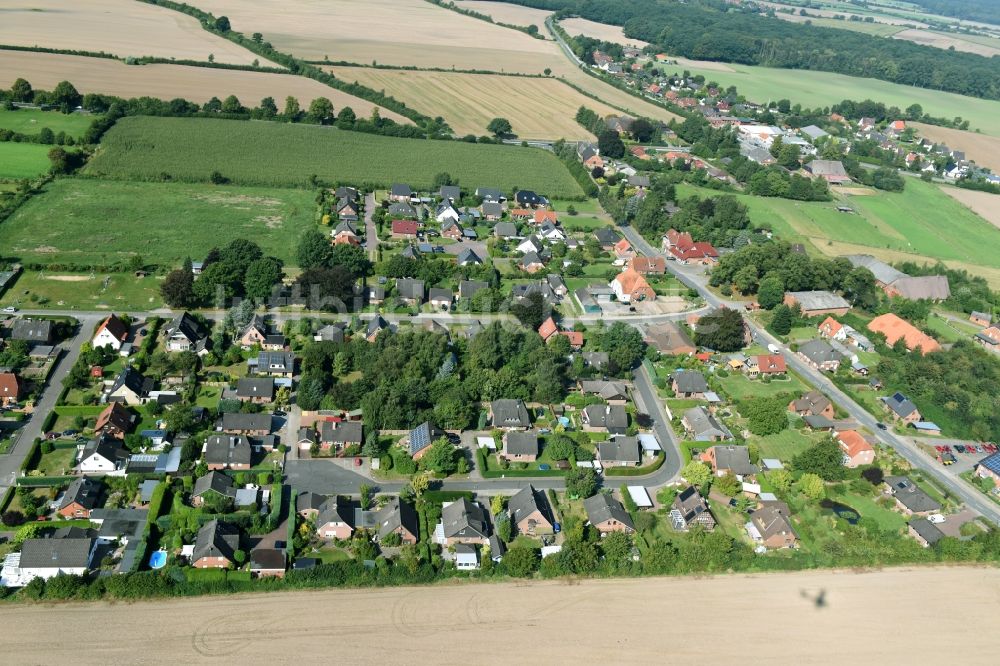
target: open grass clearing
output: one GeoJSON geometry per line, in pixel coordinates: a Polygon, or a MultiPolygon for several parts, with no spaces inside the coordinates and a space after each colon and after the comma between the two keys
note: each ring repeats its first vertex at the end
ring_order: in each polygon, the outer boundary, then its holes
{"type": "Polygon", "coordinates": [[[30,4],[11,0],[0,0],[0,44],[19,46],[35,46],[71,50],[110,53],[120,57],[137,57],[148,56],[207,61],[211,54],[216,62],[231,64],[250,65],[256,60],[267,66],[278,66],[223,38],[204,30],[197,19],[182,13],[142,2],[123,0],[90,0],[68,3],[63,0],[31,0],[30,4]]]}
{"type": "Polygon", "coordinates": [[[918,131],[921,136],[937,143],[943,143],[953,149],[965,152],[967,159],[975,161],[978,165],[988,167],[996,172],[1000,172],[1000,137],[921,123],[908,123],[918,131]]]}
{"type": "Polygon", "coordinates": [[[0,142],[0,178],[13,179],[30,178],[40,175],[49,170],[50,162],[47,155],[52,146],[47,145],[9,142],[0,142]]]}
{"type": "MultiPolygon", "coordinates": [[[[336,111],[348,105],[360,116],[368,116],[376,105],[302,76],[165,64],[130,66],[116,60],[80,56],[0,50],[0,88],[8,88],[19,76],[27,79],[37,89],[51,90],[61,81],[68,80],[82,93],[102,93],[126,98],[148,96],[168,100],[179,97],[202,104],[214,97],[221,99],[233,94],[246,106],[257,106],[263,97],[272,96],[281,107],[286,96],[296,96],[304,109],[314,98],[325,97],[331,101],[336,111]]],[[[410,120],[379,106],[381,116],[408,125],[410,120]]]]}
{"type": "Polygon", "coordinates": [[[28,135],[38,134],[42,128],[48,128],[57,134],[63,131],[69,135],[75,137],[81,136],[94,120],[94,116],[77,113],[65,114],[55,111],[44,111],[36,109],[18,109],[12,110],[0,109],[0,128],[28,135]]]}
{"type": "Polygon", "coordinates": [[[951,118],[959,116],[970,121],[971,127],[994,136],[1000,136],[1000,102],[910,86],[828,72],[783,69],[733,64],[728,65],[729,72],[695,66],[697,62],[683,65],[665,66],[668,73],[688,69],[724,86],[736,85],[739,91],[750,99],[761,102],[784,98],[808,107],[827,106],[848,99],[859,101],[867,98],[904,109],[914,103],[920,104],[925,112],[935,116],[951,118]]]}
{"type": "Polygon", "coordinates": [[[787,464],[797,455],[811,446],[830,437],[827,433],[813,432],[791,428],[787,428],[777,434],[765,436],[753,436],[747,441],[758,446],[762,458],[776,458],[787,464]]]}
{"type": "Polygon", "coordinates": [[[73,179],[60,179],[48,185],[44,194],[33,198],[0,226],[0,245],[5,246],[5,255],[18,257],[21,261],[57,264],[111,264],[137,253],[150,263],[170,267],[180,264],[187,255],[199,260],[213,247],[222,245],[236,238],[249,238],[260,244],[266,253],[277,257],[287,264],[294,263],[297,238],[313,225],[313,194],[306,190],[246,188],[177,183],[151,183],[73,179]]]}
{"type": "MultiPolygon", "coordinates": [[[[552,153],[536,148],[399,138],[344,131],[329,127],[204,119],[135,117],[123,119],[104,136],[100,152],[92,159],[86,170],[89,175],[141,179],[159,179],[164,172],[176,180],[206,181],[216,169],[234,183],[282,186],[307,186],[312,174],[328,182],[348,182],[387,185],[401,181],[417,188],[431,188],[435,174],[447,171],[467,188],[497,187],[510,192],[515,186],[554,196],[577,196],[583,193],[565,167],[552,153]]],[[[297,239],[289,236],[288,241],[293,247],[297,239]]]]}
{"type": "Polygon", "coordinates": [[[550,38],[545,28],[545,19],[553,13],[551,11],[489,0],[456,0],[453,4],[464,10],[469,10],[489,16],[495,21],[517,26],[536,26],[540,34],[550,38]]]}
{"type": "MultiPolygon", "coordinates": [[[[830,256],[868,252],[887,261],[909,260],[923,263],[940,261],[982,275],[995,284],[1000,284],[1000,234],[995,227],[944,193],[938,186],[915,179],[907,179],[905,192],[891,193],[872,190],[865,196],[836,196],[833,202],[800,202],[784,199],[736,195],[749,208],[752,221],[769,221],[780,237],[792,241],[808,241],[820,253],[830,256]],[[836,205],[848,205],[854,213],[839,213],[836,205]]],[[[709,191],[682,185],[677,188],[682,197],[691,194],[710,195],[709,191]]]]}
{"type": "Polygon", "coordinates": [[[101,274],[24,271],[18,278],[17,282],[0,297],[2,306],[13,305],[23,308],[42,306],[64,309],[99,310],[150,310],[162,306],[162,299],[159,292],[160,278],[154,276],[138,279],[129,273],[101,274]],[[72,281],[60,279],[66,277],[76,278],[72,281]]]}
{"type": "Polygon", "coordinates": [[[769,397],[784,393],[797,394],[805,391],[806,387],[798,378],[791,374],[784,379],[773,379],[768,382],[758,379],[751,379],[740,373],[733,372],[727,377],[718,378],[724,391],[734,400],[740,400],[752,397],[769,397]]]}
{"type": "Polygon", "coordinates": [[[358,82],[376,90],[381,90],[430,117],[442,115],[457,135],[473,134],[478,136],[489,133],[485,128],[493,117],[502,117],[509,120],[517,137],[525,139],[553,139],[592,140],[594,136],[575,121],[574,116],[580,106],[587,106],[602,116],[618,114],[616,109],[591,99],[557,79],[496,75],[377,69],[358,67],[336,67],[330,69],[341,80],[358,82]]]}

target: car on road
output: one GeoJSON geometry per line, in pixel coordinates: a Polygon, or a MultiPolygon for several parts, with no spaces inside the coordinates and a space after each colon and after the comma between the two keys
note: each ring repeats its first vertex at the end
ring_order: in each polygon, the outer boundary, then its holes
{"type": "Polygon", "coordinates": [[[3,312],[6,313],[12,314],[17,312],[17,308],[13,306],[8,306],[3,308],[3,312]]]}
{"type": "Polygon", "coordinates": [[[767,347],[768,351],[773,354],[778,354],[781,350],[779,346],[775,344],[771,343],[767,345],[767,347]]]}
{"type": "Polygon", "coordinates": [[[881,422],[880,421],[877,425],[878,429],[883,430],[887,430],[887,426],[885,423],[881,422]]]}

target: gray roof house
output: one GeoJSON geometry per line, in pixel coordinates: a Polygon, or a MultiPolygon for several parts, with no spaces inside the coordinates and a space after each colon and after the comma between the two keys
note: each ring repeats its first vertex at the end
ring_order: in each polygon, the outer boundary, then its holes
{"type": "Polygon", "coordinates": [[[641,451],[637,437],[630,437],[620,436],[606,442],[598,442],[597,447],[597,457],[604,466],[635,466],[641,462],[641,451]]]}
{"type": "Polygon", "coordinates": [[[190,560],[193,565],[206,558],[221,558],[233,562],[240,543],[240,531],[236,525],[213,519],[200,528],[198,532],[194,549],[190,560]]]}
{"type": "Polygon", "coordinates": [[[462,280],[459,284],[459,298],[461,299],[472,298],[478,291],[489,287],[488,283],[484,281],[462,280]]]}
{"type": "Polygon", "coordinates": [[[908,513],[928,513],[940,510],[942,506],[932,498],[915,483],[905,476],[888,476],[884,481],[900,506],[908,513]]]}
{"type": "MultiPolygon", "coordinates": [[[[204,456],[206,464],[212,469],[230,468],[235,469],[249,469],[252,457],[252,449],[249,441],[245,435],[213,434],[206,441],[204,456]]],[[[269,420],[271,415],[266,415],[269,420]]]]}
{"type": "Polygon", "coordinates": [[[623,435],[627,432],[628,416],[625,407],[621,405],[592,404],[585,407],[582,413],[582,417],[585,430],[605,430],[610,434],[618,434],[623,435]]]}
{"type": "Polygon", "coordinates": [[[415,456],[430,446],[442,433],[438,428],[429,422],[424,422],[409,432],[407,440],[409,455],[415,456]]]}
{"type": "Polygon", "coordinates": [[[720,475],[729,472],[739,476],[744,476],[754,474],[758,471],[757,467],[751,463],[748,446],[721,445],[712,447],[708,453],[712,463],[713,470],[720,475]]]}
{"type": "Polygon", "coordinates": [[[580,385],[581,391],[588,394],[595,394],[610,403],[620,403],[624,404],[628,399],[627,387],[624,383],[615,381],[593,380],[581,380],[580,385]]]}
{"type": "Polygon", "coordinates": [[[630,531],[634,531],[634,525],[630,516],[619,501],[604,493],[599,493],[584,500],[584,506],[589,522],[595,526],[610,524],[622,524],[630,531]]]}
{"type": "Polygon", "coordinates": [[[696,441],[713,441],[734,438],[726,426],[719,421],[702,406],[687,409],[682,418],[682,422],[690,437],[696,441]]]}
{"type": "Polygon", "coordinates": [[[863,267],[868,269],[874,276],[877,282],[884,286],[891,284],[900,278],[907,276],[888,264],[870,255],[847,255],[844,257],[855,267],[863,267]]]}
{"type": "Polygon", "coordinates": [[[48,578],[60,572],[82,574],[89,568],[94,550],[95,539],[87,537],[63,538],[28,539],[22,544],[19,565],[22,571],[31,573],[48,578]]]}
{"type": "Polygon", "coordinates": [[[504,453],[510,457],[537,457],[539,453],[539,444],[537,432],[531,431],[513,431],[505,434],[504,439],[504,453]]]}
{"type": "Polygon", "coordinates": [[[419,531],[417,514],[413,506],[395,497],[376,512],[374,516],[379,538],[381,539],[393,532],[403,532],[404,540],[407,540],[405,533],[412,535],[412,543],[419,537],[419,531]]]}
{"type": "Polygon", "coordinates": [[[210,491],[226,497],[235,497],[235,491],[232,478],[224,473],[214,471],[210,471],[209,473],[195,480],[191,494],[192,498],[200,498],[210,491]]]}
{"type": "Polygon", "coordinates": [[[460,186],[454,185],[441,185],[438,194],[440,198],[444,200],[454,201],[461,198],[461,190],[460,186]]]}
{"type": "Polygon", "coordinates": [[[497,237],[504,238],[517,238],[517,228],[515,224],[511,222],[498,222],[494,227],[494,232],[497,237]]]}
{"type": "Polygon", "coordinates": [[[938,301],[948,299],[951,293],[948,278],[942,275],[916,276],[908,276],[902,277],[892,282],[890,290],[893,294],[909,300],[929,300],[938,301]]]}
{"type": "Polygon", "coordinates": [[[396,280],[396,290],[398,298],[412,303],[419,304],[423,302],[424,296],[424,281],[411,278],[401,278],[396,280]]]}
{"type": "Polygon", "coordinates": [[[706,379],[702,373],[697,371],[683,370],[673,373],[673,379],[674,389],[679,396],[693,396],[703,394],[709,390],[706,379]]]}
{"type": "Polygon", "coordinates": [[[459,254],[457,260],[458,265],[463,266],[472,264],[479,265],[483,263],[483,261],[479,256],[472,248],[466,247],[459,254]]]}
{"type": "Polygon", "coordinates": [[[501,202],[507,199],[506,198],[502,191],[494,188],[481,187],[476,189],[475,196],[484,201],[501,202]]]}
{"type": "Polygon", "coordinates": [[[413,191],[408,184],[395,183],[391,185],[390,194],[391,197],[405,197],[409,198],[413,195],[413,191]]]}
{"type": "Polygon", "coordinates": [[[294,373],[295,359],[294,353],[289,351],[261,351],[257,357],[256,370],[258,374],[284,375],[289,376],[294,373]]]}
{"type": "Polygon", "coordinates": [[[11,339],[25,341],[32,343],[46,344],[51,343],[53,322],[50,320],[44,320],[25,318],[20,318],[15,321],[11,330],[11,339]]]}
{"type": "Polygon", "coordinates": [[[900,392],[896,392],[891,396],[887,396],[879,398],[895,415],[904,420],[918,410],[917,406],[910,399],[900,392]]]}
{"type": "Polygon", "coordinates": [[[798,353],[813,365],[820,369],[835,371],[844,358],[842,354],[832,347],[828,342],[818,339],[814,339],[803,344],[798,348],[798,353]]]}
{"type": "Polygon", "coordinates": [[[270,402],[274,396],[274,380],[271,378],[264,378],[246,377],[238,379],[236,392],[237,398],[243,400],[270,402]]]}
{"type": "Polygon", "coordinates": [[[85,476],[81,476],[74,480],[70,485],[64,494],[59,506],[59,512],[75,504],[79,505],[80,508],[88,512],[96,507],[102,491],[103,483],[98,479],[92,479],[85,476]]]}
{"type": "Polygon", "coordinates": [[[531,424],[529,416],[525,405],[523,401],[519,399],[499,399],[490,402],[490,414],[491,422],[494,427],[516,429],[529,428],[531,424]]]}
{"type": "Polygon", "coordinates": [[[444,536],[446,540],[477,541],[485,544],[489,536],[489,527],[485,512],[479,504],[464,498],[442,505],[442,522],[444,529],[444,536]]]}
{"type": "Polygon", "coordinates": [[[208,333],[200,323],[186,311],[178,315],[166,326],[165,331],[167,337],[166,348],[170,351],[192,351],[200,355],[207,353],[209,337],[208,333]]]}

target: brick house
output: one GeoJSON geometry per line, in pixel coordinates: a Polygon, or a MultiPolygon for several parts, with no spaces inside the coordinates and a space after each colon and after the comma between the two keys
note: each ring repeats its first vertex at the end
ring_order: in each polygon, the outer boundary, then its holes
{"type": "Polygon", "coordinates": [[[20,400],[22,393],[22,387],[19,379],[13,372],[4,372],[0,374],[0,406],[6,407],[16,403],[20,400]]]}
{"type": "Polygon", "coordinates": [[[444,531],[445,545],[450,546],[458,544],[470,544],[487,545],[489,541],[489,525],[484,509],[477,503],[464,498],[443,504],[442,508],[441,519],[444,531]]]}
{"type": "Polygon", "coordinates": [[[351,519],[353,512],[351,506],[339,501],[335,495],[329,498],[320,506],[316,518],[316,527],[317,533],[321,538],[345,540],[350,539],[354,530],[351,519]]]}
{"type": "Polygon", "coordinates": [[[515,528],[517,533],[532,536],[553,533],[554,525],[551,509],[543,493],[530,485],[522,489],[508,500],[507,509],[512,524],[515,528]]]}
{"type": "Polygon", "coordinates": [[[890,396],[880,398],[880,400],[889,411],[896,422],[908,425],[922,420],[922,416],[914,403],[901,392],[897,392],[890,396]]]}
{"type": "Polygon", "coordinates": [[[190,560],[192,566],[196,568],[226,568],[232,566],[235,562],[235,553],[240,547],[240,531],[238,526],[213,519],[199,529],[195,545],[190,560]]]}
{"type": "Polygon", "coordinates": [[[92,510],[96,508],[103,488],[102,481],[82,476],[74,480],[64,494],[59,506],[57,513],[64,518],[89,518],[92,510]]]}
{"type": "Polygon", "coordinates": [[[125,436],[132,430],[136,417],[131,414],[121,403],[113,402],[108,405],[100,414],[97,419],[95,426],[95,434],[109,436],[119,440],[124,440],[125,436]]]}
{"type": "Polygon", "coordinates": [[[588,520],[602,535],[612,532],[620,531],[629,534],[633,533],[635,529],[631,517],[620,502],[607,494],[599,493],[583,501],[588,520]]]}
{"type": "Polygon", "coordinates": [[[627,303],[648,300],[655,300],[656,296],[655,292],[642,275],[632,268],[628,268],[616,276],[609,285],[620,302],[627,303]]]}
{"type": "Polygon", "coordinates": [[[789,403],[788,410],[800,416],[812,415],[816,416],[820,415],[830,419],[834,418],[835,412],[832,402],[828,398],[818,391],[813,390],[806,393],[800,398],[789,403]]]}
{"type": "Polygon", "coordinates": [[[875,454],[873,447],[867,442],[861,434],[853,430],[849,430],[836,433],[837,440],[844,457],[844,465],[849,468],[855,468],[859,466],[872,464],[874,462],[875,454]]]}
{"type": "Polygon", "coordinates": [[[539,445],[537,433],[532,431],[509,431],[504,433],[503,438],[504,449],[503,456],[509,460],[519,462],[536,462],[539,452],[539,445]]]}
{"type": "Polygon", "coordinates": [[[761,508],[754,511],[746,528],[752,539],[770,549],[794,548],[798,541],[797,534],[789,519],[789,512],[787,506],[780,502],[768,502],[761,508]]]}
{"type": "Polygon", "coordinates": [[[231,469],[236,470],[249,470],[252,462],[252,449],[249,441],[245,435],[215,434],[209,436],[203,449],[204,459],[209,470],[231,469]]]}

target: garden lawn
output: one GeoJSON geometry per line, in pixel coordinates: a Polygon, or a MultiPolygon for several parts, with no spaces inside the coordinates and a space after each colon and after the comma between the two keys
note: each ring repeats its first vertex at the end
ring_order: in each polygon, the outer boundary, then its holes
{"type": "Polygon", "coordinates": [[[777,458],[787,464],[795,456],[811,446],[828,437],[826,433],[809,432],[788,428],[774,435],[761,437],[752,435],[748,442],[755,444],[759,447],[761,458],[777,458]]]}
{"type": "Polygon", "coordinates": [[[309,187],[312,176],[325,181],[386,186],[399,182],[421,189],[432,189],[435,175],[445,171],[467,188],[496,187],[508,192],[517,187],[556,197],[582,197],[582,190],[556,156],[541,149],[389,137],[308,125],[185,118],[130,117],[121,120],[103,138],[100,151],[85,169],[88,175],[140,180],[160,180],[163,174],[180,181],[207,182],[214,171],[235,183],[272,186],[309,187]]]}
{"type": "Polygon", "coordinates": [[[75,459],[76,451],[76,447],[71,448],[56,448],[52,452],[42,454],[38,464],[34,469],[41,472],[41,476],[60,476],[68,474],[72,468],[75,459]]]}
{"type": "Polygon", "coordinates": [[[52,146],[36,144],[7,142],[0,142],[0,179],[13,179],[32,178],[47,172],[50,166],[50,162],[47,155],[52,146]]]}
{"type": "Polygon", "coordinates": [[[55,111],[44,111],[36,109],[24,109],[10,110],[0,109],[0,129],[5,129],[27,135],[37,135],[43,128],[47,127],[55,133],[64,132],[75,138],[82,136],[94,120],[95,116],[76,114],[65,114],[55,111]]]}
{"type": "MultiPolygon", "coordinates": [[[[60,179],[46,186],[44,193],[31,199],[0,226],[0,247],[4,247],[6,256],[15,256],[23,262],[35,262],[56,265],[111,265],[138,254],[147,262],[166,267],[178,266],[186,256],[199,261],[212,248],[238,238],[246,238],[257,242],[267,254],[275,256],[287,264],[294,264],[297,242],[302,233],[314,227],[314,194],[303,190],[230,187],[177,183],[135,183],[86,179],[60,179]]],[[[150,279],[136,280],[129,274],[129,281],[142,283],[150,279]]]]}
{"type": "Polygon", "coordinates": [[[717,378],[726,394],[733,400],[741,400],[748,397],[768,397],[783,393],[798,393],[806,390],[805,385],[793,374],[789,373],[784,380],[774,379],[766,383],[759,379],[752,380],[742,374],[732,373],[728,377],[717,378]]]}
{"type": "Polygon", "coordinates": [[[883,508],[877,504],[875,498],[871,496],[863,496],[849,491],[841,493],[828,493],[829,499],[848,505],[856,511],[864,518],[870,518],[876,521],[881,529],[892,532],[898,532],[906,526],[906,519],[898,512],[883,508]]]}

